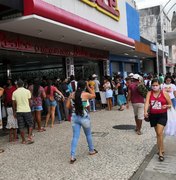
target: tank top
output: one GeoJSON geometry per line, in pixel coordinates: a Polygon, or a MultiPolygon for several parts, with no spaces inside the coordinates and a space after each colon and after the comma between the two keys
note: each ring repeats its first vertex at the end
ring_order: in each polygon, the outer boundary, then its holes
{"type": "Polygon", "coordinates": [[[150,104],[150,112],[151,114],[155,114],[166,113],[167,111],[167,109],[162,109],[163,104],[164,105],[167,105],[167,102],[165,97],[163,91],[161,91],[159,97],[155,98],[152,91],[151,90],[150,102],[149,100],[150,104]]]}

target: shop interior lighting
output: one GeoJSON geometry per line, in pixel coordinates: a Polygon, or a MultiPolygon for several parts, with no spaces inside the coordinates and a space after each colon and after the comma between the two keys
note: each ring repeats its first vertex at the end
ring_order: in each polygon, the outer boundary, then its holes
{"type": "Polygon", "coordinates": [[[124,55],[128,56],[129,54],[128,53],[124,53],[124,55]]]}

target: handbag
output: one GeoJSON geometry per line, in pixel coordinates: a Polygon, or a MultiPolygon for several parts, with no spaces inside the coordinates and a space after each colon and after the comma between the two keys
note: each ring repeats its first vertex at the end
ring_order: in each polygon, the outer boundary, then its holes
{"type": "MultiPolygon", "coordinates": [[[[144,117],[144,119],[146,122],[150,122],[150,111],[148,109],[148,117],[144,117]]],[[[153,107],[155,105],[156,101],[157,100],[155,100],[152,106],[150,107],[153,107]]],[[[160,92],[157,97],[158,98],[160,94],[160,92]]]]}
{"type": "Polygon", "coordinates": [[[59,102],[60,101],[62,101],[62,97],[59,93],[55,92],[54,93],[54,99],[59,102]]]}

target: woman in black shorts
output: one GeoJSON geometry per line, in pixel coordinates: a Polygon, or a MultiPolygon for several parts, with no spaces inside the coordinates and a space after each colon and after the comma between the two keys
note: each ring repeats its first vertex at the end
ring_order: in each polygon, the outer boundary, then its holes
{"type": "Polygon", "coordinates": [[[167,122],[167,109],[170,108],[171,108],[172,103],[170,98],[169,95],[160,89],[160,83],[158,79],[155,79],[151,81],[152,90],[148,92],[144,108],[144,115],[146,119],[148,116],[148,109],[150,110],[150,114],[149,118],[151,127],[154,127],[157,136],[157,140],[158,150],[159,160],[162,161],[164,160],[164,153],[163,138],[163,134],[164,128],[167,122]]]}

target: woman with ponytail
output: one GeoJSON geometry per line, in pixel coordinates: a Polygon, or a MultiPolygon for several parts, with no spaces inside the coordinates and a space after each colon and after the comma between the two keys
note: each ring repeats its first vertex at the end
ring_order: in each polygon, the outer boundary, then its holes
{"type": "Polygon", "coordinates": [[[87,82],[83,81],[79,81],[78,84],[76,92],[72,93],[69,97],[67,103],[67,108],[72,108],[72,114],[71,119],[72,123],[73,135],[71,146],[71,154],[70,163],[73,164],[76,160],[75,156],[76,152],[76,150],[80,134],[80,131],[81,127],[83,128],[87,141],[89,149],[89,155],[93,155],[97,153],[97,150],[95,150],[93,145],[92,138],[91,130],[90,117],[88,112],[89,100],[95,98],[95,92],[89,87],[87,82]],[[86,87],[87,89],[90,92],[86,92],[86,87]]]}

